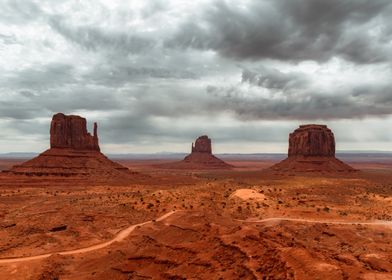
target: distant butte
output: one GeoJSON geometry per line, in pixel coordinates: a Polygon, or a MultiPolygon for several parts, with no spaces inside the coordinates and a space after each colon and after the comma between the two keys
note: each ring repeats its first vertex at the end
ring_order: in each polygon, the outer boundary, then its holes
{"type": "Polygon", "coordinates": [[[212,148],[211,139],[207,137],[209,136],[203,135],[205,136],[200,136],[200,137],[196,139],[195,143],[192,143],[191,153],[205,153],[212,154],[212,148]]]}
{"type": "Polygon", "coordinates": [[[97,124],[94,122],[94,131],[92,136],[87,130],[86,119],[79,116],[58,113],[53,116],[50,128],[50,148],[36,157],[20,165],[16,165],[6,172],[9,174],[32,176],[51,176],[74,177],[76,176],[89,177],[93,179],[102,178],[122,178],[133,173],[127,168],[110,160],[104,155],[100,151],[97,128],[97,124]]]}
{"type": "Polygon", "coordinates": [[[187,155],[183,160],[179,162],[171,163],[161,167],[173,168],[188,169],[228,169],[232,167],[231,165],[218,158],[212,154],[212,148],[211,139],[207,135],[203,135],[196,139],[195,143],[192,143],[191,154],[187,155]]]}
{"type": "Polygon", "coordinates": [[[333,132],[325,125],[307,124],[309,125],[302,125],[292,133],[289,136],[289,143],[288,158],[273,166],[269,169],[280,172],[352,172],[356,170],[335,157],[335,140],[333,132]]]}

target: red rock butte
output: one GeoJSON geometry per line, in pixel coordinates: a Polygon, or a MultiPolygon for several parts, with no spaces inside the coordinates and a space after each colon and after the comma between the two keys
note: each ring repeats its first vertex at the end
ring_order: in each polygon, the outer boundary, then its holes
{"type": "Polygon", "coordinates": [[[288,158],[271,167],[272,170],[280,172],[349,172],[356,171],[351,167],[335,157],[335,140],[333,132],[325,125],[307,124],[309,125],[302,125],[292,133],[289,136],[289,141],[288,158]]]}
{"type": "Polygon", "coordinates": [[[209,136],[203,135],[205,136],[200,136],[197,140],[196,138],[195,145],[193,142],[192,145],[191,153],[205,153],[212,154],[212,148],[211,139],[207,137],[209,136]]]}
{"type": "Polygon", "coordinates": [[[87,130],[86,119],[79,116],[72,115],[68,116],[61,113],[58,113],[53,116],[50,129],[50,142],[51,148],[68,148],[78,150],[89,150],[100,151],[98,140],[97,129],[97,123],[94,123],[94,132],[93,137],[87,130]]]}
{"type": "Polygon", "coordinates": [[[7,172],[8,174],[32,176],[56,176],[71,177],[80,176],[93,178],[125,178],[129,175],[134,174],[127,168],[117,163],[110,160],[104,155],[100,151],[97,128],[97,123],[94,124],[94,131],[92,136],[87,130],[86,123],[86,119],[79,116],[70,115],[69,116],[59,113],[53,116],[50,128],[50,148],[36,157],[19,165],[14,166],[7,172]]]}
{"type": "Polygon", "coordinates": [[[208,136],[204,135],[199,137],[198,137],[194,143],[192,143],[191,154],[187,155],[182,161],[161,165],[160,167],[168,168],[189,169],[228,169],[232,167],[231,165],[218,158],[212,154],[212,145],[211,140],[208,136]]]}

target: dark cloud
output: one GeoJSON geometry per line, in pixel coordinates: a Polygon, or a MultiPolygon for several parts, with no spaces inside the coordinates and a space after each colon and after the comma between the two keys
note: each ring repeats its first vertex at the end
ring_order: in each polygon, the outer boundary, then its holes
{"type": "Polygon", "coordinates": [[[125,112],[120,114],[114,114],[108,119],[103,119],[99,121],[99,134],[102,143],[124,143],[162,145],[166,143],[182,143],[185,147],[193,141],[197,137],[204,134],[207,134],[214,139],[215,143],[226,143],[262,141],[281,142],[286,142],[288,133],[292,129],[292,125],[288,124],[278,124],[273,126],[257,123],[233,123],[230,129],[208,121],[208,116],[213,116],[205,112],[206,118],[192,124],[184,126],[174,119],[168,116],[163,118],[163,122],[158,122],[156,116],[131,112],[125,112]],[[116,135],[116,139],[113,139],[113,135],[116,135]]]}
{"type": "Polygon", "coordinates": [[[247,120],[329,120],[365,118],[371,116],[384,116],[392,114],[392,109],[390,102],[391,87],[385,92],[385,87],[363,86],[343,92],[314,93],[307,90],[291,95],[280,92],[282,94],[272,97],[258,94],[258,89],[252,89],[253,94],[249,94],[249,89],[243,89],[239,86],[225,87],[218,88],[209,86],[206,91],[214,98],[214,108],[231,112],[240,119],[247,120]]]}
{"type": "Polygon", "coordinates": [[[262,59],[269,58],[288,61],[312,60],[325,61],[335,56],[339,56],[351,61],[359,63],[368,63],[388,61],[391,57],[391,52],[388,43],[391,39],[390,29],[392,24],[390,19],[392,15],[391,2],[386,0],[375,1],[359,0],[349,0],[345,1],[335,0],[328,1],[320,0],[287,0],[277,1],[268,0],[251,2],[245,7],[225,1],[216,1],[214,5],[209,6],[196,20],[192,18],[188,23],[180,27],[177,35],[171,40],[167,42],[167,46],[210,50],[215,50],[224,56],[239,59],[262,59]],[[379,33],[374,33],[377,28],[379,33]]]}
{"type": "Polygon", "coordinates": [[[381,104],[386,107],[392,105],[392,84],[384,84],[380,83],[379,85],[368,85],[360,86],[354,89],[352,93],[353,97],[357,98],[359,100],[364,103],[368,103],[373,104],[371,103],[381,104]]]}
{"type": "MultiPolygon", "coordinates": [[[[207,133],[218,142],[285,142],[288,134],[300,122],[349,121],[377,117],[383,118],[392,114],[392,84],[390,80],[392,51],[392,2],[384,0],[373,1],[357,0],[259,0],[234,2],[221,0],[197,1],[185,5],[179,1],[141,1],[134,6],[112,1],[84,1],[77,6],[71,1],[6,0],[0,3],[0,9],[5,12],[0,19],[0,51],[4,53],[0,67],[0,129],[10,140],[19,138],[47,139],[50,118],[53,113],[79,114],[99,123],[101,142],[108,144],[143,144],[159,147],[165,143],[190,143],[196,136],[207,133]]],[[[373,134],[379,140],[389,139],[379,122],[373,134]]],[[[354,138],[347,132],[347,142],[354,138]]]]}
{"type": "Polygon", "coordinates": [[[9,119],[27,120],[35,118],[40,115],[48,112],[45,110],[43,110],[39,104],[34,104],[26,100],[19,100],[15,101],[13,100],[11,101],[0,101],[0,120],[9,119]]]}
{"type": "Polygon", "coordinates": [[[48,91],[35,91],[35,92],[24,90],[14,94],[7,101],[0,101],[0,119],[17,119],[26,121],[43,117],[48,118],[54,113],[58,112],[71,113],[77,111],[97,111],[108,112],[122,109],[126,106],[112,90],[106,88],[92,87],[69,86],[65,88],[52,89],[48,91]]]}
{"type": "Polygon", "coordinates": [[[286,90],[302,88],[310,83],[305,76],[301,73],[284,73],[276,69],[272,68],[268,68],[262,67],[261,72],[260,70],[256,72],[251,70],[246,69],[242,71],[242,83],[247,83],[259,86],[267,89],[286,90]]]}
{"type": "Polygon", "coordinates": [[[81,110],[92,111],[106,111],[108,112],[123,107],[117,95],[109,88],[85,87],[81,87],[80,86],[70,87],[66,89],[45,93],[38,94],[32,98],[30,98],[30,101],[52,112],[69,112],[81,110]]]}
{"type": "Polygon", "coordinates": [[[196,74],[190,71],[173,69],[166,67],[158,67],[151,65],[147,66],[143,65],[132,65],[129,63],[122,61],[115,63],[110,63],[99,65],[88,73],[83,75],[83,79],[95,84],[106,86],[122,86],[127,83],[138,82],[142,80],[151,79],[193,79],[197,78],[196,74]]]}
{"type": "Polygon", "coordinates": [[[30,136],[34,136],[34,138],[46,141],[50,138],[48,133],[50,129],[50,117],[48,117],[38,123],[36,119],[25,120],[23,119],[12,119],[2,120],[1,125],[5,124],[13,131],[17,131],[22,141],[23,137],[27,135],[30,136]]]}
{"type": "Polygon", "coordinates": [[[0,80],[2,80],[2,86],[6,86],[7,88],[14,89],[42,90],[52,88],[58,86],[63,86],[64,84],[73,83],[75,80],[74,74],[74,70],[73,66],[69,64],[59,63],[49,63],[44,65],[36,65],[11,73],[6,77],[1,77],[0,80]]]}
{"type": "Polygon", "coordinates": [[[110,30],[104,30],[97,27],[87,26],[83,25],[73,26],[69,24],[62,17],[54,16],[49,21],[49,25],[57,32],[63,36],[68,40],[90,51],[106,51],[119,52],[123,55],[145,52],[155,46],[155,41],[140,35],[133,34],[125,29],[120,31],[110,30]]]}

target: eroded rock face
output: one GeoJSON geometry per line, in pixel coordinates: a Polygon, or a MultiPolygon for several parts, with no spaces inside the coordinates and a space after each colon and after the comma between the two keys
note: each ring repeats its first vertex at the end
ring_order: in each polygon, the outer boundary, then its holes
{"type": "Polygon", "coordinates": [[[311,124],[309,125],[302,125],[292,133],[290,134],[289,139],[289,148],[288,155],[289,157],[296,156],[322,156],[335,157],[335,141],[333,132],[325,125],[319,125],[311,124]]]}
{"type": "Polygon", "coordinates": [[[207,137],[209,136],[203,135],[205,136],[199,136],[201,137],[197,138],[194,144],[192,142],[192,153],[207,153],[212,154],[211,139],[207,137]]]}
{"type": "Polygon", "coordinates": [[[50,129],[50,148],[34,158],[19,165],[14,166],[9,170],[5,172],[9,174],[31,176],[64,177],[81,178],[92,181],[117,182],[127,182],[133,179],[136,174],[118,163],[112,161],[100,152],[97,133],[97,125],[94,123],[94,135],[89,134],[86,127],[86,119],[79,116],[69,116],[59,113],[53,116],[50,129]]]}
{"type": "Polygon", "coordinates": [[[233,167],[212,154],[212,147],[211,140],[208,136],[204,135],[196,139],[195,143],[192,143],[192,149],[190,154],[185,157],[182,161],[160,165],[159,167],[163,168],[184,169],[228,169],[233,167]]]}
{"type": "Polygon", "coordinates": [[[289,135],[289,145],[288,158],[270,167],[269,170],[273,170],[277,172],[285,173],[310,172],[355,172],[353,168],[336,158],[335,157],[335,141],[333,132],[325,125],[320,125],[311,124],[307,125],[302,125],[292,133],[289,135]]]}
{"type": "Polygon", "coordinates": [[[61,113],[58,113],[53,116],[51,124],[50,133],[50,142],[51,148],[69,148],[77,150],[89,150],[100,151],[98,140],[97,129],[97,125],[98,124],[94,123],[94,133],[92,136],[87,130],[86,119],[79,116],[71,115],[68,116],[61,113]]]}

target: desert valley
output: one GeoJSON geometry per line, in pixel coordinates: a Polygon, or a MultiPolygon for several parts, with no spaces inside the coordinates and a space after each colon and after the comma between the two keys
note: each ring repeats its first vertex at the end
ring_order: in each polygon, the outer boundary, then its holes
{"type": "Polygon", "coordinates": [[[386,160],[377,164],[370,158],[350,158],[349,165],[335,158],[335,145],[333,133],[325,126],[303,126],[290,135],[289,157],[278,164],[274,159],[225,158],[225,162],[212,154],[211,141],[207,136],[200,137],[192,146],[191,154],[182,161],[164,159],[111,161],[100,152],[96,124],[93,136],[87,132],[85,118],[58,114],[53,117],[51,128],[51,148],[35,158],[24,163],[3,158],[0,185],[0,279],[367,279],[392,279],[392,161],[386,160]]]}
{"type": "Polygon", "coordinates": [[[392,280],[392,0],[82,0],[0,0],[0,280],[392,280]]]}

